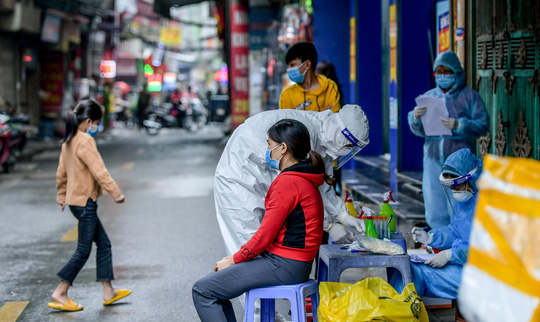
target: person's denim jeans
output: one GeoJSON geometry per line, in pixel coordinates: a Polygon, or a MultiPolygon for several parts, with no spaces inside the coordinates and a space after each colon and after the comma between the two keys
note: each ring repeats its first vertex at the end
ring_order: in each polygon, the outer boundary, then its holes
{"type": "Polygon", "coordinates": [[[92,247],[92,241],[96,242],[97,250],[96,256],[97,266],[97,281],[110,281],[114,279],[112,264],[112,259],[111,244],[107,235],[97,215],[97,204],[92,199],[88,199],[86,207],[73,206],[69,206],[72,213],[79,221],[78,226],[78,244],[75,252],[68,262],[60,271],[56,276],[71,285],[76,277],[87,261],[90,255],[92,247]]]}

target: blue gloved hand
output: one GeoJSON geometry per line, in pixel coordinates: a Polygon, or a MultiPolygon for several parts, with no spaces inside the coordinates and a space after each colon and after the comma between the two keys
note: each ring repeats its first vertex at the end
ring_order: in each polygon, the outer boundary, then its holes
{"type": "Polygon", "coordinates": [[[448,249],[440,252],[425,262],[424,264],[434,268],[440,268],[446,265],[451,259],[452,250],[448,249]]]}

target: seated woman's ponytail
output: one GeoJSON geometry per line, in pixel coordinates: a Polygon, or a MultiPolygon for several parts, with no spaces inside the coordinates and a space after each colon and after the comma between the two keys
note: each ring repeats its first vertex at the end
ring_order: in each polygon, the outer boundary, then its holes
{"type": "Polygon", "coordinates": [[[83,100],[76,106],[73,112],[68,112],[68,113],[65,119],[66,125],[64,137],[63,142],[66,143],[70,142],[73,137],[77,134],[79,124],[88,119],[92,121],[100,120],[103,116],[103,107],[98,103],[94,100],[83,100]]]}
{"type": "Polygon", "coordinates": [[[335,179],[332,178],[328,176],[328,175],[325,171],[326,169],[323,157],[317,152],[312,150],[309,153],[310,158],[312,165],[317,171],[317,172],[324,173],[324,179],[327,184],[332,185],[333,185],[335,179]]]}

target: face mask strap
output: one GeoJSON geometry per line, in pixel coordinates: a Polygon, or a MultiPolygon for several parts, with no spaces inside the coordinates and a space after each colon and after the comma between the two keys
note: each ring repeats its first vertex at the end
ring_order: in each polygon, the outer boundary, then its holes
{"type": "MultiPolygon", "coordinates": [[[[283,145],[283,143],[279,143],[279,144],[274,147],[275,148],[270,149],[270,153],[275,149],[282,145],[283,145]]],[[[280,158],[277,160],[275,160],[279,162],[282,158],[283,158],[284,154],[282,154],[280,158]]]]}

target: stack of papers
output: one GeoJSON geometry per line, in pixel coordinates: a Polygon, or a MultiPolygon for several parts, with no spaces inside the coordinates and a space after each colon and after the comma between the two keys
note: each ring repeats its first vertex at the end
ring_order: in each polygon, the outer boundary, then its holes
{"type": "Polygon", "coordinates": [[[452,131],[443,125],[440,118],[448,118],[449,116],[448,112],[445,105],[444,99],[430,96],[425,96],[423,95],[416,98],[416,102],[417,106],[427,106],[427,109],[424,115],[421,116],[421,119],[425,134],[428,136],[440,136],[444,135],[449,136],[453,136],[452,131]]]}

